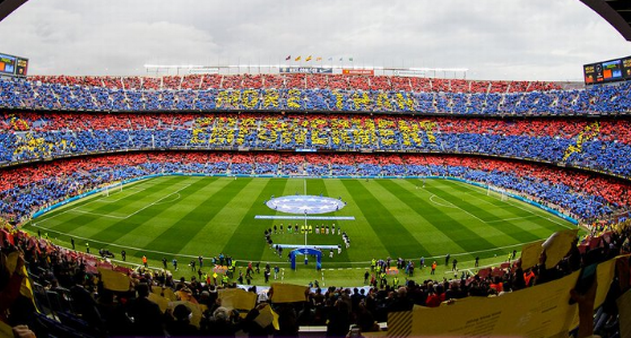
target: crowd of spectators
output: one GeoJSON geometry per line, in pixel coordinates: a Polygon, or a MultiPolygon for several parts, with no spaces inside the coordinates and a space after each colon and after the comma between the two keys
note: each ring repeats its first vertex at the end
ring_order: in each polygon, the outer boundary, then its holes
{"type": "Polygon", "coordinates": [[[27,219],[36,211],[52,204],[108,184],[153,174],[174,173],[195,173],[211,175],[293,175],[373,177],[398,176],[427,176],[454,177],[506,189],[585,221],[609,217],[616,213],[628,210],[631,205],[631,184],[626,180],[584,172],[570,171],[552,166],[507,160],[443,155],[376,155],[342,154],[331,155],[315,154],[283,156],[273,153],[172,152],[168,153],[130,153],[68,159],[2,169],[0,177],[0,213],[4,218],[19,221],[27,219]]]}
{"type": "MultiPolygon", "coordinates": [[[[630,252],[631,222],[623,221],[612,231],[594,231],[581,241],[577,239],[560,263],[549,264],[544,251],[536,267],[523,267],[513,251],[508,262],[494,268],[480,267],[476,274],[454,272],[454,277],[419,279],[410,274],[406,276],[380,274],[381,283],[368,286],[368,266],[365,273],[364,286],[346,288],[333,286],[323,289],[317,286],[306,289],[304,301],[285,303],[274,301],[273,293],[280,292],[262,285],[256,286],[237,284],[237,277],[174,279],[167,270],[134,269],[112,265],[109,261],[51,244],[48,240],[33,236],[4,224],[0,226],[1,269],[4,273],[0,285],[2,323],[23,332],[43,337],[167,336],[214,336],[229,337],[246,333],[251,337],[273,335],[283,337],[298,336],[300,326],[325,326],[327,337],[346,337],[351,325],[356,325],[361,332],[380,331],[379,323],[388,323],[388,313],[411,310],[416,305],[430,308],[468,297],[492,297],[546,283],[567,275],[590,263],[601,262],[630,252]],[[224,307],[220,289],[240,288],[256,294],[256,306],[241,317],[238,311],[224,307]],[[105,284],[105,270],[114,270],[129,277],[127,283],[114,289],[105,284]],[[265,307],[272,307],[278,316],[278,327],[261,315],[270,310],[265,307]],[[178,302],[176,306],[160,306],[160,299],[178,302]],[[198,311],[195,317],[192,308],[198,311]]],[[[594,303],[580,304],[581,310],[588,309],[588,314],[581,318],[581,330],[587,330],[587,334],[579,332],[579,338],[595,332],[607,337],[617,337],[619,319],[616,300],[630,288],[628,274],[630,261],[628,256],[617,263],[619,276],[599,287],[610,289],[604,302],[594,316],[594,303]]],[[[204,275],[212,274],[212,266],[205,266],[204,275]]],[[[255,274],[251,264],[247,272],[255,274]]],[[[377,268],[373,260],[373,276],[377,268]]],[[[449,256],[445,256],[445,264],[449,263],[449,256]]],[[[423,268],[431,262],[421,262],[423,268]]],[[[590,290],[595,294],[595,283],[590,290]]],[[[574,290],[573,299],[578,299],[574,290]]]]}
{"type": "Polygon", "coordinates": [[[208,74],[200,75],[150,77],[131,76],[127,77],[95,76],[32,76],[28,79],[33,82],[56,84],[67,86],[100,87],[115,89],[173,90],[186,89],[202,90],[213,89],[267,89],[272,88],[281,89],[285,88],[308,89],[354,89],[365,90],[441,92],[476,93],[509,93],[535,91],[547,91],[561,89],[559,85],[551,82],[529,81],[482,81],[458,79],[445,79],[410,77],[382,76],[363,76],[343,74],[330,75],[308,74],[246,74],[230,75],[208,74]]]}
{"type": "Polygon", "coordinates": [[[44,159],[134,150],[192,149],[219,149],[230,150],[241,148],[276,150],[314,149],[340,151],[397,151],[426,153],[433,152],[460,154],[474,154],[533,160],[599,171],[631,178],[631,163],[626,159],[631,158],[631,124],[627,118],[572,119],[552,118],[531,119],[507,118],[427,117],[409,116],[325,115],[321,114],[295,115],[235,114],[207,115],[192,113],[134,114],[27,112],[6,112],[0,115],[0,164],[7,165],[44,159]]]}
{"type": "MultiPolygon", "coordinates": [[[[609,218],[624,222],[622,233],[611,233],[582,245],[598,251],[601,260],[630,251],[628,222],[616,215],[628,214],[631,206],[631,182],[614,177],[557,167],[578,167],[631,178],[631,129],[625,116],[631,108],[631,83],[564,90],[552,83],[517,81],[477,81],[386,76],[244,74],[149,77],[105,77],[35,76],[26,80],[0,79],[0,107],[13,111],[0,113],[0,174],[0,218],[22,223],[44,207],[113,183],[154,174],[191,173],[211,175],[275,175],[385,177],[397,176],[450,177],[502,188],[588,223],[609,218]],[[348,151],[359,153],[301,154],[214,152],[126,152],[133,150],[215,150],[290,150],[294,149],[348,151]],[[448,155],[399,154],[358,154],[365,151],[439,153],[448,155]],[[330,114],[324,112],[388,112],[384,116],[330,114]],[[579,115],[571,118],[518,118],[505,115],[526,116],[551,115],[579,115]],[[508,158],[549,162],[558,166],[513,160],[508,158]],[[219,112],[210,116],[192,111],[219,112]],[[439,115],[477,115],[471,118],[439,115]],[[618,116],[593,118],[592,114],[618,116]],[[473,157],[468,154],[505,158],[473,157]],[[75,157],[87,154],[107,155],[75,157]]],[[[28,324],[43,334],[72,337],[145,334],[164,335],[233,335],[240,329],[254,336],[275,332],[271,326],[259,327],[255,317],[270,305],[278,312],[281,326],[275,333],[285,337],[297,334],[298,325],[326,325],[328,336],[345,336],[352,322],[365,331],[377,330],[376,321],[386,322],[388,312],[409,310],[414,304],[431,307],[448,300],[472,296],[489,296],[514,291],[557,278],[581,267],[581,252],[574,247],[561,265],[554,268],[541,265],[528,272],[516,265],[450,280],[409,280],[404,283],[382,283],[381,287],[348,289],[334,287],[310,290],[308,301],[294,304],[270,304],[264,295],[244,319],[220,306],[216,282],[197,280],[174,281],[167,273],[116,267],[95,257],[58,247],[16,229],[2,228],[0,235],[4,265],[11,252],[20,252],[17,266],[25,265],[34,282],[35,297],[45,295],[48,302],[55,293],[68,311],[56,315],[64,325],[35,314],[33,304],[17,291],[24,276],[0,276],[0,309],[11,316],[1,319],[11,325],[28,324]],[[190,310],[179,308],[159,314],[146,298],[151,290],[167,288],[180,298],[206,307],[200,325],[189,325],[190,310]],[[97,267],[112,268],[133,278],[128,292],[113,293],[98,282],[97,267]]]]}
{"type": "Polygon", "coordinates": [[[274,76],[256,76],[243,75],[245,79],[226,76],[218,79],[199,77],[200,89],[196,88],[197,78],[166,77],[131,80],[128,89],[123,79],[79,77],[34,77],[30,80],[0,79],[0,107],[22,109],[78,111],[118,111],[125,112],[160,111],[265,111],[376,112],[497,116],[512,115],[526,116],[549,115],[575,115],[606,114],[615,115],[628,112],[631,106],[630,83],[605,86],[593,86],[583,89],[561,90],[552,85],[532,85],[516,84],[514,88],[524,91],[512,92],[510,83],[465,81],[460,85],[450,85],[457,80],[416,79],[392,77],[374,81],[378,88],[368,85],[373,78],[365,78],[366,86],[352,76],[316,76],[304,75],[285,76],[269,82],[271,87],[263,86],[263,80],[274,76]],[[392,83],[406,83],[402,87],[392,83]],[[243,83],[254,87],[242,87],[243,83]],[[138,83],[142,84],[140,88],[135,88],[138,83]],[[422,85],[423,81],[432,85],[422,85]]]}

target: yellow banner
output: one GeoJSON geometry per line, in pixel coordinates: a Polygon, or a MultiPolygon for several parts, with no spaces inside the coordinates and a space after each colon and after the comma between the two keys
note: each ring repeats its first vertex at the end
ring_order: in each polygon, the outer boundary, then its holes
{"type": "Polygon", "coordinates": [[[569,290],[573,288],[578,277],[578,271],[570,276],[538,286],[533,287],[496,297],[470,297],[458,300],[453,305],[442,305],[438,308],[428,309],[414,309],[413,314],[411,336],[522,336],[534,338],[554,337],[563,333],[566,337],[576,311],[576,305],[567,305],[570,298],[569,290]]]}
{"type": "Polygon", "coordinates": [[[241,289],[220,289],[218,293],[218,298],[222,301],[221,305],[229,309],[250,310],[255,307],[257,298],[257,294],[250,292],[245,291],[241,289]]]}
{"type": "MultiPolygon", "coordinates": [[[[578,271],[566,277],[540,285],[495,297],[469,297],[458,300],[453,304],[430,309],[419,307],[413,309],[411,318],[407,315],[389,316],[388,325],[402,336],[514,336],[535,338],[554,337],[567,337],[568,331],[578,326],[578,304],[569,305],[570,291],[576,285],[580,272],[578,271]]],[[[597,276],[598,287],[596,295],[595,306],[599,306],[604,300],[614,275],[616,258],[597,265],[597,276]]]]}
{"type": "Polygon", "coordinates": [[[521,257],[521,266],[523,270],[526,270],[533,267],[539,263],[539,258],[541,254],[542,250],[542,244],[544,243],[544,239],[540,241],[538,241],[531,243],[525,244],[522,246],[521,257]]]}
{"type": "MultiPolygon", "coordinates": [[[[631,318],[631,290],[629,290],[617,299],[617,304],[620,318],[631,318]]],[[[631,337],[631,320],[620,320],[620,337],[631,337]]]]}
{"type": "Polygon", "coordinates": [[[122,273],[108,269],[98,267],[98,271],[101,275],[101,280],[103,283],[104,288],[114,291],[119,291],[124,292],[129,290],[130,286],[130,278],[122,273]]]}
{"type": "Polygon", "coordinates": [[[616,263],[617,259],[615,258],[608,261],[601,263],[597,266],[597,281],[598,285],[594,307],[595,309],[601,305],[604,301],[609,290],[611,282],[614,276],[616,263]]]}
{"type": "Polygon", "coordinates": [[[301,302],[306,301],[306,292],[308,288],[305,286],[286,284],[276,283],[271,284],[271,301],[274,303],[278,303],[301,302]]]}
{"type": "Polygon", "coordinates": [[[181,304],[185,305],[190,311],[191,309],[192,317],[190,323],[195,326],[199,328],[200,326],[200,322],[202,317],[202,313],[198,305],[198,304],[193,303],[186,301],[178,301],[176,302],[170,302],[169,304],[169,308],[172,312],[175,308],[175,307],[181,304]]]}
{"type": "Polygon", "coordinates": [[[555,266],[567,255],[571,248],[572,244],[576,238],[579,229],[573,229],[571,230],[560,231],[551,235],[542,245],[546,253],[546,268],[551,268],[555,266]]]}

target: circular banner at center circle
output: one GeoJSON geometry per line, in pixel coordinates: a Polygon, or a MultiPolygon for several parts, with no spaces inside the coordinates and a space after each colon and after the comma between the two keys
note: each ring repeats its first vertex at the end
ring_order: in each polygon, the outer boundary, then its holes
{"type": "Polygon", "coordinates": [[[320,214],[334,212],[340,210],[346,205],[342,200],[328,197],[305,195],[294,195],[292,196],[284,196],[271,199],[265,203],[270,209],[286,213],[295,214],[320,214]]]}

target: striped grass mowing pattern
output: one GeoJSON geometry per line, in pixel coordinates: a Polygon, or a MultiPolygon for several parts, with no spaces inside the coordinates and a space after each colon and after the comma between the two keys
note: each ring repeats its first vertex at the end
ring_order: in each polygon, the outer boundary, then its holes
{"type": "MultiPolygon", "coordinates": [[[[304,221],[256,220],[255,215],[280,215],[263,203],[271,197],[297,194],[320,195],[343,199],[348,205],[329,216],[354,216],[355,221],[310,221],[311,226],[336,224],[351,238],[351,248],[329,258],[327,250],[323,265],[339,267],[368,262],[373,258],[437,258],[448,253],[462,261],[501,255],[520,249],[521,244],[541,239],[572,224],[530,205],[511,199],[503,201],[496,197],[487,195],[484,189],[453,181],[428,179],[423,189],[417,180],[289,179],[253,178],[214,178],[170,176],[143,181],[106,196],[98,195],[62,207],[33,220],[28,226],[68,242],[72,236],[81,250],[88,241],[94,251],[104,247],[116,253],[124,248],[132,258],[144,255],[153,260],[178,258],[183,264],[200,255],[207,257],[225,254],[244,261],[284,261],[264,242],[264,230],[283,223],[285,230],[288,224],[304,225],[304,221]]],[[[308,244],[343,244],[341,236],[318,234],[314,232],[306,237],[308,244]]],[[[271,236],[276,243],[304,244],[305,235],[285,233],[271,236]]]]}

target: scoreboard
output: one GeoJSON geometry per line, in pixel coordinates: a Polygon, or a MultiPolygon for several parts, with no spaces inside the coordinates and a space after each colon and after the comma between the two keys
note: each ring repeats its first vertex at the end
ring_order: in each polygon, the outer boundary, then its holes
{"type": "Polygon", "coordinates": [[[28,59],[22,57],[10,55],[8,54],[0,53],[0,76],[4,75],[9,76],[26,77],[28,69],[28,59]]]}
{"type": "Polygon", "coordinates": [[[629,56],[612,60],[583,65],[584,77],[585,85],[631,80],[631,56],[629,56]]]}

